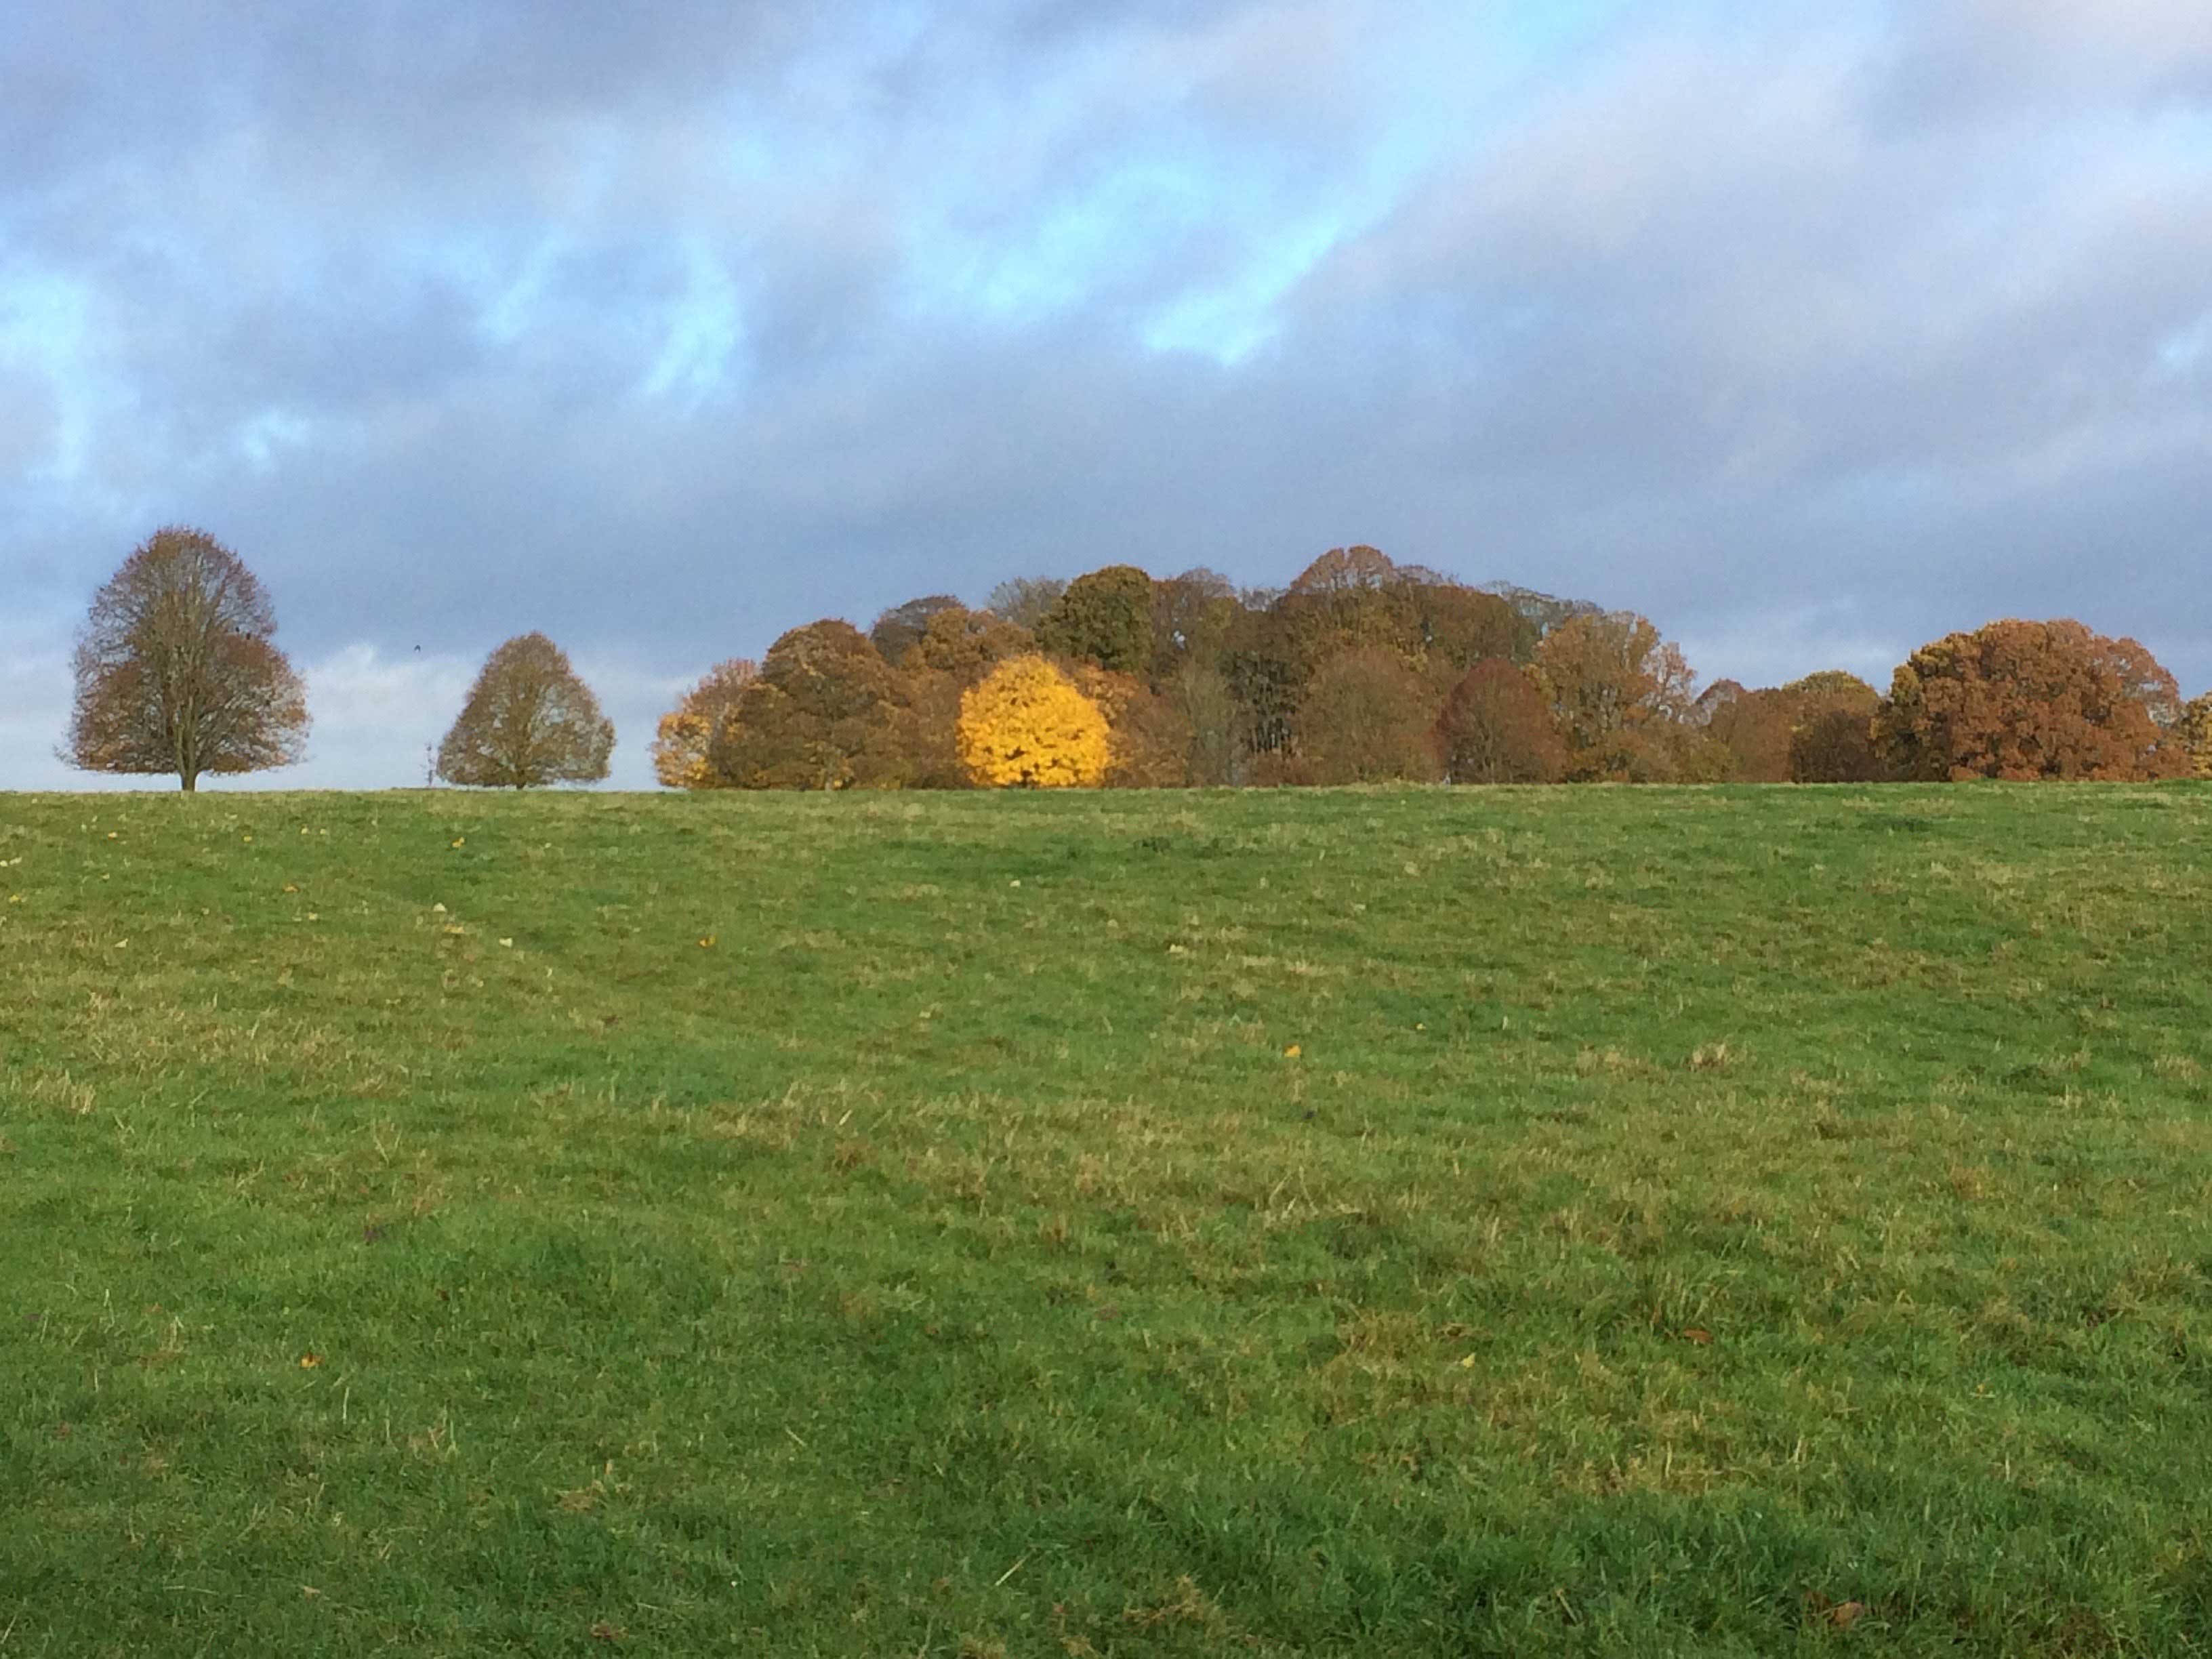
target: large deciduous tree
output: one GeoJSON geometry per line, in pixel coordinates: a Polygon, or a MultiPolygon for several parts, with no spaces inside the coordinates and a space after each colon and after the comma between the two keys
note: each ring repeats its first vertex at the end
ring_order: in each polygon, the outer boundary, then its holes
{"type": "Polygon", "coordinates": [[[574,671],[566,654],[544,635],[534,632],[508,640],[492,653],[471,688],[463,708],[438,749],[437,775],[455,785],[519,789],[567,782],[594,781],[606,778],[616,733],[592,692],[574,671]]]}
{"type": "Polygon", "coordinates": [[[657,779],[665,787],[698,790],[717,787],[709,758],[714,736],[720,723],[731,714],[744,690],[758,675],[758,664],[748,659],[729,659],[718,665],[684,693],[677,708],[661,717],[651,750],[657,779]]]}
{"type": "Polygon", "coordinates": [[[302,683],[273,640],[274,611],[264,587],[234,552],[202,531],[172,526],[156,531],[95,594],[74,654],[75,700],[62,757],[84,769],[123,774],[175,775],[185,792],[195,791],[200,775],[244,773],[293,764],[301,757],[309,722],[302,683]]]}
{"type": "Polygon", "coordinates": [[[1091,572],[1073,580],[1036,627],[1036,642],[1043,653],[1139,677],[1150,672],[1153,651],[1152,624],[1153,582],[1147,574],[1134,566],[1117,565],[1091,572]]]}
{"type": "Polygon", "coordinates": [[[1548,632],[1535,649],[1534,669],[1566,752],[1568,781],[1662,781],[1711,775],[1705,751],[1712,740],[1689,723],[1695,677],[1678,647],[1664,641],[1650,621],[1631,612],[1574,615],[1548,632]]]}
{"type": "Polygon", "coordinates": [[[1102,782],[1112,762],[1110,730],[1103,712],[1062,671],[1041,656],[1029,655],[1005,661],[963,696],[957,730],[958,750],[975,782],[988,787],[1084,787],[1102,782]]]}
{"type": "Polygon", "coordinates": [[[2172,678],[2134,641],[2106,639],[2072,619],[2038,622],[2008,619],[1925,644],[1899,668],[1875,720],[1875,744],[1902,777],[1927,780],[2141,780],[2185,775],[2190,767],[2181,744],[2154,719],[2154,710],[2179,711],[2172,678]]]}
{"type": "Polygon", "coordinates": [[[904,702],[905,684],[865,635],[844,620],[826,619],[787,631],[771,645],[757,677],[744,691],[709,746],[709,769],[726,787],[806,789],[897,787],[904,779],[897,729],[904,702]]]}
{"type": "Polygon", "coordinates": [[[1553,728],[1542,695],[1528,671],[1508,660],[1494,658],[1477,662],[1455,685],[1436,724],[1434,737],[1446,781],[1456,784],[1521,784],[1556,782],[1567,763],[1565,749],[1553,728]]]}

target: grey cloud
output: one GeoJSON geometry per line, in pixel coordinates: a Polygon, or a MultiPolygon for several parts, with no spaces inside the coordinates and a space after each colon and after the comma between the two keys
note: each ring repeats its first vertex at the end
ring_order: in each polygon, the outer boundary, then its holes
{"type": "Polygon", "coordinates": [[[1327,545],[1367,539],[1407,559],[1639,606],[1739,677],[1853,665],[2000,612],[2068,613],[2148,639],[2195,688],[2212,679],[2212,599],[2203,592],[2212,449],[2212,165],[2173,112],[2204,113],[2207,32],[2194,1],[1972,0],[1723,25],[1645,11],[1424,160],[1373,184],[1368,164],[1404,131],[1393,90],[1450,83],[1454,8],[1331,0],[1287,4],[994,3],[907,15],[700,3],[291,9],[256,31],[222,8],[59,7],[0,24],[0,71],[25,94],[0,112],[0,227],[17,259],[87,295],[90,356],[55,379],[15,362],[0,429],[0,561],[34,598],[47,676],[84,593],[155,523],[203,522],[269,579],[295,655],[327,669],[346,717],[325,741],[368,755],[380,696],[419,726],[434,693],[391,666],[418,644],[448,666],[538,626],[625,684],[623,754],[641,755],[655,691],[810,617],[1123,559],[1278,582],[1327,545]],[[1274,307],[1274,337],[1233,366],[1140,343],[1162,306],[1238,283],[1274,227],[1328,212],[1365,189],[1375,214],[1274,307]],[[1197,210],[1101,194],[1139,165],[1193,169],[1197,210]],[[1029,263],[1063,284],[993,315],[972,303],[979,272],[1020,284],[1029,263]],[[46,472],[65,405],[93,423],[82,474],[46,472]]]}

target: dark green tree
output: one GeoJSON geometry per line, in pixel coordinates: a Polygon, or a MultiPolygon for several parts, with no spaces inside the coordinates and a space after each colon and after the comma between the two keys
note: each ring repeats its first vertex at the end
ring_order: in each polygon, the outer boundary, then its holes
{"type": "Polygon", "coordinates": [[[1035,628],[1037,645],[1045,653],[1133,675],[1149,675],[1153,653],[1152,619],[1153,582],[1145,571],[1130,565],[1115,565],[1087,574],[1073,580],[1035,628]]]}

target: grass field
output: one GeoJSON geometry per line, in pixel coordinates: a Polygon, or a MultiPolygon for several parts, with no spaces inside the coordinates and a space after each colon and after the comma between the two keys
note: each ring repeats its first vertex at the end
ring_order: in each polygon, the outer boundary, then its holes
{"type": "Polygon", "coordinates": [[[0,1655],[568,1652],[842,1654],[2197,1654],[2212,1637],[2212,788],[2189,786],[888,797],[0,796],[0,1655]]]}

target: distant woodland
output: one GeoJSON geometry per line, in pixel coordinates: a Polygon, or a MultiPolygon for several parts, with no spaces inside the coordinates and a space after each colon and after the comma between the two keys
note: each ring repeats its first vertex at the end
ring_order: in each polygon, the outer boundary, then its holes
{"type": "MultiPolygon", "coordinates": [[[[946,594],[916,598],[884,611],[867,631],[828,618],[784,633],[759,661],[734,658],[715,665],[659,721],[652,753],[662,784],[684,789],[1298,786],[1367,783],[1859,782],[1977,779],[2140,781],[2212,775],[2212,694],[2185,704],[2173,677],[2136,640],[2106,638],[2076,621],[1999,621],[1923,645],[1897,669],[1886,692],[1835,669],[1766,689],[1723,680],[1702,690],[1682,652],[1644,617],[1507,585],[1476,587],[1360,544],[1323,553],[1282,589],[1243,589],[1203,568],[1164,579],[1119,564],[1073,578],[1012,580],[975,608],[946,594]]],[[[173,526],[154,533],[94,597],[76,653],[76,701],[63,753],[87,770],[175,775],[188,791],[202,774],[256,771],[298,759],[308,726],[307,689],[279,649],[269,597],[237,556],[203,532],[173,526]]],[[[488,659],[434,757],[434,775],[456,784],[519,788],[605,778],[616,732],[558,646],[534,632],[506,641],[488,659]]]]}
{"type": "Polygon", "coordinates": [[[2212,775],[2212,696],[2185,705],[2174,679],[2139,642],[2100,636],[2075,621],[2002,621],[1926,644],[1896,671],[1886,694],[1839,670],[1764,689],[1723,679],[1703,690],[1681,651],[1644,617],[1509,586],[1475,587],[1363,545],[1327,551],[1280,589],[1243,589],[1203,568],[1163,579],[1121,564],[1074,578],[1009,580],[975,608],[945,594],[918,598],[884,611],[867,632],[829,618],[787,632],[759,662],[736,658],[714,668],[660,720],[653,753],[660,781],[681,788],[1283,786],[1411,781],[1480,783],[1946,781],[1975,778],[2136,781],[2212,775]]]}

